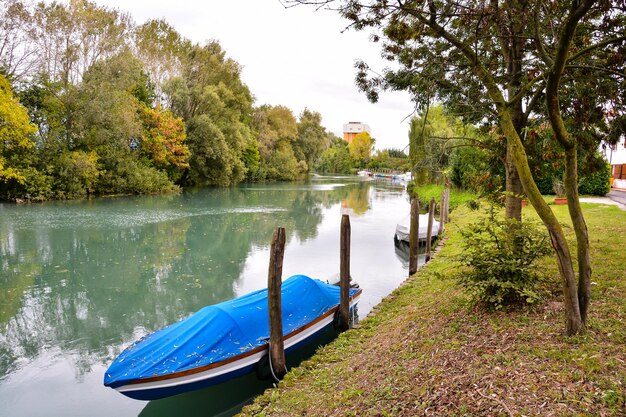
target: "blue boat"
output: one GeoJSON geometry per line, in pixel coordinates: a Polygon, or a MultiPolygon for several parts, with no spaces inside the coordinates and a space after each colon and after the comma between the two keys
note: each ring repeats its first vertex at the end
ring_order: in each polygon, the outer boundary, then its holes
{"type": "MultiPolygon", "coordinates": [[[[205,307],[187,318],[144,337],[126,348],[114,361],[105,373],[104,384],[131,398],[143,400],[151,400],[166,397],[220,383],[256,370],[259,363],[268,353],[269,325],[266,288],[229,301],[205,307]]],[[[331,326],[339,306],[339,287],[321,282],[302,275],[296,275],[282,282],[282,307],[284,344],[287,355],[331,326]]],[[[354,310],[361,294],[361,289],[350,289],[350,309],[354,310]]]]}

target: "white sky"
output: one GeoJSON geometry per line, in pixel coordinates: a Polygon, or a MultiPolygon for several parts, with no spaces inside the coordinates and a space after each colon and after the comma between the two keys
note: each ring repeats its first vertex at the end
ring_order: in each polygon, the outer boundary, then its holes
{"type": "Polygon", "coordinates": [[[94,0],[99,4],[129,12],[138,25],[151,18],[163,18],[186,38],[202,43],[211,39],[218,40],[228,55],[243,66],[242,78],[256,98],[255,104],[286,105],[297,115],[306,107],[322,114],[322,123],[327,129],[341,137],[344,122],[358,121],[368,124],[376,141],[376,148],[404,148],[408,143],[408,119],[404,120],[414,109],[407,93],[382,93],[378,103],[370,104],[363,93],[359,92],[354,83],[355,70],[353,65],[356,59],[363,59],[374,69],[384,68],[385,64],[380,57],[378,44],[369,43],[369,33],[351,31],[341,32],[347,24],[336,12],[324,10],[317,11],[308,5],[286,9],[276,0],[177,0],[94,0]]]}

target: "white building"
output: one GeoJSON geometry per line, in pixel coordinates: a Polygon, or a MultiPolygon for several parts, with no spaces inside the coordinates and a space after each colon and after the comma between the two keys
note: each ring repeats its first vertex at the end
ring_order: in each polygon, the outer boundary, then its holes
{"type": "Polygon", "coordinates": [[[371,135],[371,133],[369,125],[359,122],[349,122],[343,125],[343,138],[346,142],[350,143],[359,133],[366,132],[371,135]]]}
{"type": "Polygon", "coordinates": [[[615,188],[626,189],[626,140],[621,140],[616,146],[607,146],[604,150],[604,156],[611,166],[612,187],[615,188]]]}

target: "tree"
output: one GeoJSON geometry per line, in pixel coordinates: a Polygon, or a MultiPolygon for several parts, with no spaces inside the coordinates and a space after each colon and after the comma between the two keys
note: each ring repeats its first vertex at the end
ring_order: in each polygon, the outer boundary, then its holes
{"type": "Polygon", "coordinates": [[[33,21],[30,33],[31,39],[37,47],[37,72],[46,74],[51,81],[59,81],[65,86],[79,84],[84,72],[100,60],[109,58],[123,51],[127,44],[127,36],[131,24],[129,16],[116,10],[99,6],[86,0],[70,0],[67,5],[54,2],[49,4],[41,2],[36,5],[33,12],[33,21]]]}
{"type": "Polygon", "coordinates": [[[94,192],[97,181],[102,172],[98,168],[98,155],[93,151],[88,153],[83,151],[72,151],[61,154],[56,163],[56,177],[55,192],[58,198],[74,198],[83,197],[94,192]]]}
{"type": "Polygon", "coordinates": [[[0,16],[4,16],[0,22],[0,73],[3,73],[9,79],[15,80],[20,79],[30,72],[34,64],[35,49],[30,40],[27,29],[32,23],[32,16],[26,5],[19,0],[2,0],[0,3],[0,16]]]}
{"type": "Polygon", "coordinates": [[[191,184],[204,186],[209,185],[226,186],[235,184],[244,178],[244,165],[229,145],[228,141],[223,132],[207,114],[202,114],[192,118],[187,125],[188,145],[191,152],[189,176],[186,181],[191,184]]]}
{"type": "Polygon", "coordinates": [[[65,129],[69,127],[72,114],[68,108],[73,98],[67,99],[61,90],[61,84],[50,82],[45,76],[34,78],[20,93],[20,100],[28,110],[30,119],[37,127],[36,142],[42,164],[48,164],[60,154],[69,149],[70,143],[68,138],[72,135],[65,129]]]}
{"type": "Polygon", "coordinates": [[[143,125],[143,129],[139,149],[156,168],[167,171],[171,179],[175,181],[179,179],[183,169],[189,167],[189,162],[190,152],[185,142],[186,138],[185,125],[182,118],[177,118],[168,110],[161,109],[159,106],[153,109],[144,104],[140,106],[140,114],[143,125]]]}
{"type": "Polygon", "coordinates": [[[26,109],[22,106],[14,95],[11,86],[6,78],[0,73],[0,183],[6,183],[9,181],[14,181],[19,184],[24,184],[26,180],[24,173],[19,165],[20,160],[23,155],[35,146],[31,136],[36,132],[36,126],[30,123],[26,109]]]}
{"type": "Polygon", "coordinates": [[[243,150],[241,159],[245,166],[246,170],[246,179],[251,181],[260,180],[260,173],[259,168],[261,159],[259,150],[258,143],[255,138],[250,138],[247,145],[243,150]]]}
{"type": "Polygon", "coordinates": [[[329,137],[322,125],[319,113],[304,109],[297,123],[289,109],[280,105],[259,112],[269,124],[255,123],[253,119],[252,95],[241,79],[241,68],[217,43],[193,44],[163,20],[150,20],[136,28],[128,14],[85,0],[69,0],[65,2],[27,2],[23,0],[0,0],[0,72],[16,85],[19,96],[38,132],[27,135],[31,144],[28,152],[8,141],[3,144],[2,169],[9,182],[2,184],[2,196],[8,198],[73,198],[92,194],[161,192],[178,189],[174,182],[185,186],[232,185],[245,179],[294,179],[305,175],[328,143],[329,137]]]}
{"type": "Polygon", "coordinates": [[[370,159],[367,165],[367,169],[390,169],[400,171],[405,171],[409,169],[408,158],[400,149],[383,149],[381,150],[377,150],[370,159]]]}
{"type": "Polygon", "coordinates": [[[117,55],[97,62],[84,74],[83,81],[77,90],[75,122],[71,128],[72,134],[69,149],[73,151],[93,152],[97,153],[98,167],[101,171],[95,189],[99,194],[122,193],[149,193],[169,191],[175,188],[164,170],[170,164],[184,164],[185,152],[184,148],[179,147],[181,139],[176,120],[170,119],[173,125],[167,134],[175,137],[161,138],[161,143],[150,142],[159,131],[145,132],[155,127],[150,125],[152,121],[147,115],[142,119],[142,108],[153,101],[153,94],[148,77],[143,70],[142,63],[127,50],[117,55]],[[166,146],[166,153],[158,154],[159,145],[166,146]],[[141,155],[156,159],[162,156],[164,160],[147,160],[141,155]],[[146,147],[142,148],[142,139],[147,139],[146,147]]]}
{"type": "Polygon", "coordinates": [[[298,135],[293,144],[294,154],[299,161],[306,161],[307,167],[311,168],[327,146],[327,137],[326,130],[321,124],[321,114],[305,108],[300,115],[297,125],[298,135]]]}
{"type": "Polygon", "coordinates": [[[146,92],[148,79],[139,60],[127,51],[109,59],[100,61],[93,66],[85,73],[83,82],[78,89],[76,104],[76,124],[72,129],[75,135],[73,142],[73,147],[85,150],[98,150],[102,148],[107,148],[129,152],[142,135],[142,122],[140,118],[140,99],[150,101],[150,93],[146,92]]]}
{"type": "Polygon", "coordinates": [[[308,170],[306,162],[299,162],[294,153],[293,145],[298,137],[298,128],[296,120],[291,110],[284,106],[276,106],[264,105],[254,110],[253,129],[256,134],[260,156],[260,167],[263,179],[294,180],[308,170]]]}
{"type": "Polygon", "coordinates": [[[334,144],[328,149],[323,152],[317,163],[316,168],[320,172],[336,174],[351,174],[354,169],[355,163],[351,156],[346,143],[341,138],[340,142],[334,144]]]}
{"type": "Polygon", "coordinates": [[[479,194],[489,194],[501,189],[504,183],[504,165],[502,159],[495,157],[493,152],[486,151],[477,147],[472,143],[461,143],[455,150],[451,157],[450,164],[450,179],[454,185],[462,189],[471,190],[479,194]]]}
{"type": "Polygon", "coordinates": [[[389,148],[391,149],[387,149],[389,156],[393,158],[400,158],[405,159],[408,157],[404,150],[395,148],[389,148]]]}
{"type": "Polygon", "coordinates": [[[171,79],[164,85],[164,92],[174,114],[183,118],[187,125],[188,146],[191,152],[190,167],[181,180],[184,185],[231,185],[239,183],[245,177],[246,167],[242,160],[244,149],[250,144],[251,134],[249,126],[252,115],[252,97],[248,88],[240,79],[241,68],[234,60],[225,58],[225,53],[217,42],[211,42],[204,46],[192,45],[183,60],[182,75],[171,79]],[[212,149],[213,144],[218,148],[212,149]]]}
{"type": "Polygon", "coordinates": [[[182,67],[182,61],[191,47],[190,42],[182,37],[170,24],[161,19],[151,19],[136,28],[134,32],[134,39],[137,55],[142,61],[155,87],[155,95],[158,102],[164,99],[163,92],[163,87],[166,81],[172,77],[181,75],[182,67]]]}
{"type": "Polygon", "coordinates": [[[444,108],[440,105],[430,106],[416,117],[411,118],[409,134],[409,156],[415,181],[419,184],[423,184],[434,179],[438,173],[443,172],[448,165],[450,155],[453,149],[450,142],[459,140],[464,134],[461,123],[448,115],[444,114],[444,108]]]}
{"type": "Polygon", "coordinates": [[[450,113],[440,104],[430,105],[410,120],[409,147],[411,163],[415,181],[420,184],[430,181],[436,181],[441,174],[448,175],[456,186],[466,189],[471,189],[478,192],[495,190],[503,187],[506,167],[506,147],[492,133],[493,129],[479,129],[472,125],[463,123],[462,119],[450,113]]]}
{"type": "Polygon", "coordinates": [[[82,80],[82,74],[99,60],[106,59],[120,53],[127,45],[129,30],[132,24],[129,16],[114,9],[99,6],[86,0],[71,0],[66,3],[53,2],[49,3],[41,2],[34,4],[20,0],[0,0],[0,15],[4,16],[0,24],[0,67],[10,78],[23,83],[34,77],[45,76],[50,82],[61,82],[65,89],[70,85],[76,85],[82,80]]]}
{"type": "MultiPolygon", "coordinates": [[[[583,56],[590,60],[593,52],[609,46],[624,46],[624,20],[618,4],[608,2],[600,3],[589,13],[595,0],[571,1],[546,7],[542,4],[522,1],[500,2],[436,2],[432,1],[404,2],[373,1],[366,4],[356,0],[343,1],[340,10],[356,30],[372,27],[378,30],[373,37],[374,41],[382,41],[383,56],[398,63],[399,69],[388,69],[381,75],[371,74],[366,63],[358,62],[357,82],[371,100],[376,100],[381,89],[401,89],[409,91],[417,104],[425,105],[436,97],[468,121],[491,119],[496,123],[507,146],[507,189],[514,192],[513,179],[518,176],[526,195],[537,211],[550,235],[562,278],[566,315],[566,333],[573,334],[584,331],[587,307],[590,271],[585,265],[589,248],[583,219],[575,189],[575,143],[559,114],[561,107],[558,99],[562,92],[560,81],[567,67],[583,56]],[[525,128],[529,118],[541,110],[539,105],[544,98],[551,124],[566,151],[570,214],[577,234],[579,260],[583,259],[577,286],[571,254],[561,226],[541,195],[531,174],[523,141],[525,128]],[[583,18],[585,32],[576,37],[576,29],[583,18]],[[606,24],[619,26],[619,30],[607,30],[606,24]],[[585,46],[574,51],[572,45],[585,46]]],[[[605,70],[587,61],[582,65],[597,76],[605,70]]],[[[507,207],[508,215],[513,214],[515,207],[507,207]]],[[[623,67],[622,59],[613,63],[623,67]]]]}
{"type": "Polygon", "coordinates": [[[368,132],[361,132],[355,136],[348,146],[350,154],[360,168],[362,168],[369,160],[371,154],[372,146],[372,139],[368,132]]]}

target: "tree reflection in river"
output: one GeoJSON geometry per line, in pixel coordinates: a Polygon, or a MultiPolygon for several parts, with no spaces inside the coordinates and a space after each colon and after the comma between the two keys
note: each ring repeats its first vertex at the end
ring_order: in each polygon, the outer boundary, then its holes
{"type": "Polygon", "coordinates": [[[88,361],[109,362],[122,346],[140,335],[170,324],[208,304],[235,297],[233,284],[239,277],[251,248],[269,245],[274,228],[279,225],[302,240],[313,238],[322,219],[321,207],[339,202],[349,187],[328,187],[322,192],[303,184],[273,185],[223,189],[206,189],[175,196],[124,198],[27,206],[3,205],[0,221],[0,253],[2,257],[0,326],[0,378],[9,374],[17,361],[26,362],[51,346],[82,353],[89,358],[80,368],[89,371],[88,361]]]}

